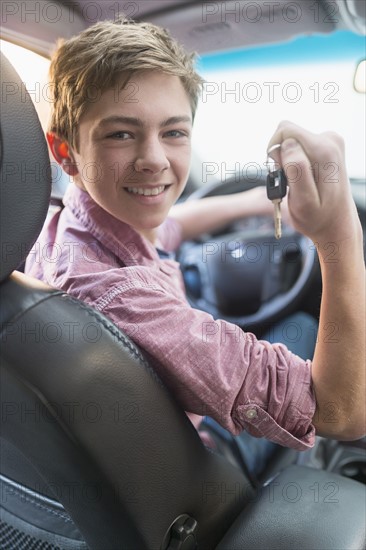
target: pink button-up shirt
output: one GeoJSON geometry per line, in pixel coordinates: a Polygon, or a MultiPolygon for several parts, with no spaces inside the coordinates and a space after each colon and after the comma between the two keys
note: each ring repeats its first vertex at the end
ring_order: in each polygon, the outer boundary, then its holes
{"type": "MultiPolygon", "coordinates": [[[[258,340],[253,334],[243,332],[239,327],[222,320],[215,321],[209,314],[192,308],[186,300],[183,282],[178,263],[168,259],[161,259],[153,245],[127,225],[113,217],[96,204],[87,193],[71,184],[64,198],[65,209],[56,212],[44,228],[27,261],[26,272],[86,302],[107,316],[141,348],[158,374],[185,410],[198,416],[209,415],[232,433],[237,434],[244,430],[257,437],[265,437],[282,445],[303,451],[314,444],[315,430],[311,422],[315,409],[315,397],[312,389],[310,361],[304,361],[281,344],[273,344],[258,340]]],[[[160,246],[169,251],[176,249],[180,243],[180,225],[170,218],[159,229],[160,246]]]]}

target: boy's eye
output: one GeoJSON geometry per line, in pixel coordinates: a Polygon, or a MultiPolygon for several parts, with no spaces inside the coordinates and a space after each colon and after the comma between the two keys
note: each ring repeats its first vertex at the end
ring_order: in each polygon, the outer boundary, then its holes
{"type": "Polygon", "coordinates": [[[131,136],[131,134],[127,132],[123,131],[119,131],[111,134],[107,135],[107,138],[112,139],[118,139],[122,140],[129,139],[131,136]]]}
{"type": "Polygon", "coordinates": [[[187,133],[179,130],[171,130],[167,132],[164,134],[168,137],[172,137],[174,138],[181,137],[187,137],[187,133]]]}

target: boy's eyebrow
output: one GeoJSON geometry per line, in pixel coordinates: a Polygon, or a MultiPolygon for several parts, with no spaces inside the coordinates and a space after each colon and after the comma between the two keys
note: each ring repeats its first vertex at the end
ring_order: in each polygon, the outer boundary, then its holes
{"type": "Polygon", "coordinates": [[[174,116],[169,118],[162,122],[160,126],[162,127],[167,126],[174,124],[178,124],[184,122],[186,122],[191,123],[192,121],[191,117],[185,115],[183,116],[174,116]]]}
{"type": "Polygon", "coordinates": [[[143,125],[141,120],[135,117],[122,116],[118,115],[113,115],[103,119],[98,122],[97,127],[102,127],[107,125],[111,123],[118,123],[127,124],[135,126],[139,126],[139,127],[143,125]]]}
{"type": "MultiPolygon", "coordinates": [[[[103,119],[98,122],[97,127],[102,127],[107,125],[111,123],[119,123],[126,124],[138,127],[144,127],[144,123],[141,119],[134,117],[123,116],[117,115],[113,115],[103,119]]],[[[160,123],[160,127],[163,127],[184,122],[192,123],[191,117],[184,115],[181,116],[176,116],[170,117],[160,123]]]]}

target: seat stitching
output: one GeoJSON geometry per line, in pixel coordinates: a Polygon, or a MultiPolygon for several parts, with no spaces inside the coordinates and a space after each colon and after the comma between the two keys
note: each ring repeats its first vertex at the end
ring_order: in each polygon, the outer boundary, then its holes
{"type": "Polygon", "coordinates": [[[49,513],[57,516],[66,522],[71,523],[73,523],[70,517],[66,516],[64,513],[53,510],[42,504],[38,502],[33,498],[27,495],[26,495],[21,491],[12,487],[7,488],[7,494],[12,494],[16,496],[18,496],[23,500],[30,503],[35,505],[37,507],[44,510],[49,513]]]}
{"type": "Polygon", "coordinates": [[[88,313],[92,317],[96,319],[98,323],[102,324],[113,336],[117,338],[119,342],[123,343],[134,356],[135,358],[139,360],[141,366],[143,366],[151,373],[153,377],[160,385],[164,387],[159,377],[136,347],[135,344],[125,337],[118,327],[111,322],[107,322],[106,318],[103,317],[91,308],[82,302],[75,298],[65,293],[62,297],[70,301],[76,305],[82,310],[88,313]]]}

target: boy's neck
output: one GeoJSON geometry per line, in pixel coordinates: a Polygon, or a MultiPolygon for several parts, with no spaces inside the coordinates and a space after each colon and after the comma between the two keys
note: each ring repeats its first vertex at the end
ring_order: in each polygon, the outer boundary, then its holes
{"type": "Polygon", "coordinates": [[[133,229],[137,232],[143,237],[145,238],[155,246],[157,245],[157,232],[156,228],[155,228],[148,230],[140,230],[134,227],[133,229]]]}

